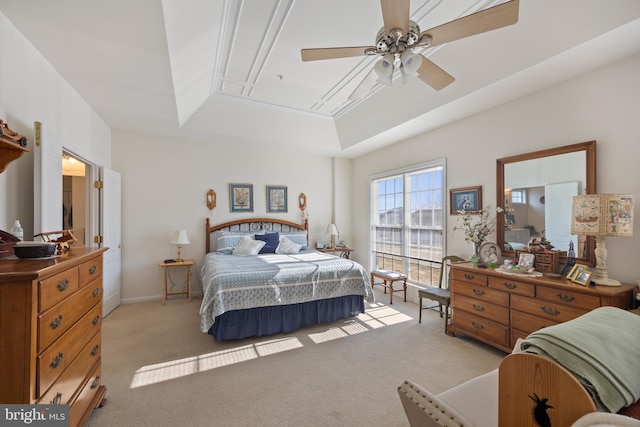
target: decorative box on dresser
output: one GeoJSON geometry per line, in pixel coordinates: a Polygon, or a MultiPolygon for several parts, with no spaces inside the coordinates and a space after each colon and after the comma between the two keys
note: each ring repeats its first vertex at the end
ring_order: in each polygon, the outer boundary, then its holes
{"type": "Polygon", "coordinates": [[[509,275],[487,268],[474,268],[467,262],[451,265],[451,284],[450,282],[452,317],[448,329],[449,333],[469,336],[506,352],[510,352],[517,339],[525,337],[538,329],[572,319],[600,306],[613,306],[625,309],[633,308],[633,297],[635,286],[624,284],[620,287],[592,286],[581,286],[565,279],[553,279],[546,277],[529,277],[522,275],[509,275]]]}
{"type": "Polygon", "coordinates": [[[0,258],[0,379],[0,402],[7,404],[70,404],[70,426],[84,425],[93,410],[102,404],[107,388],[101,383],[101,357],[102,283],[103,253],[107,248],[95,249],[78,247],[60,256],[47,259],[18,259],[14,257],[0,258]]]}

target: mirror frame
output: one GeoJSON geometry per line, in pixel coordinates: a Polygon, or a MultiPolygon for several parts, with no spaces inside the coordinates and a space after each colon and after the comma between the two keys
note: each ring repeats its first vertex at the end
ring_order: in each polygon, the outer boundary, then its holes
{"type": "MultiPolygon", "coordinates": [[[[496,164],[496,206],[503,207],[505,202],[504,189],[504,168],[505,164],[575,152],[582,151],[586,151],[586,183],[585,194],[596,194],[596,140],[564,146],[497,159],[496,164]]],[[[586,244],[587,258],[576,258],[576,262],[586,263],[592,266],[596,264],[594,249],[595,247],[595,240],[593,236],[587,236],[586,244]]],[[[498,246],[502,249],[504,248],[504,215],[498,215],[496,225],[496,238],[498,246]]],[[[508,257],[515,257],[515,251],[506,251],[502,250],[502,255],[508,257]]],[[[561,257],[561,262],[566,262],[566,257],[561,257]]]]}

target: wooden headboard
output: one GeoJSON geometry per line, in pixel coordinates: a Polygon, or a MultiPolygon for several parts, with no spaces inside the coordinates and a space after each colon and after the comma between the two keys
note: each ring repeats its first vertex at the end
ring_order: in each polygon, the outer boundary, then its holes
{"type": "Polygon", "coordinates": [[[210,252],[211,233],[218,230],[231,231],[253,231],[258,232],[262,231],[271,232],[278,232],[307,231],[306,239],[308,245],[308,220],[305,219],[304,225],[298,224],[293,222],[271,218],[247,218],[223,223],[215,225],[210,225],[210,219],[206,218],[206,250],[205,254],[210,252]]]}

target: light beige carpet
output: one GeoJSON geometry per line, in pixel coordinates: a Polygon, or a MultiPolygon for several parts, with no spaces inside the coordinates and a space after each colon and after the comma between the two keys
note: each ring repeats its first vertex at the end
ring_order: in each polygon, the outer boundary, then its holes
{"type": "Polygon", "coordinates": [[[216,342],[211,336],[200,332],[198,311],[201,300],[171,299],[163,306],[160,301],[120,306],[103,320],[103,382],[108,388],[106,405],[96,410],[88,421],[90,426],[408,426],[396,389],[404,379],[411,379],[436,392],[441,392],[468,379],[496,368],[505,354],[470,339],[449,337],[443,334],[443,322],[436,311],[424,310],[422,324],[417,323],[418,309],[415,303],[405,303],[396,296],[393,305],[388,305],[388,296],[376,289],[377,303],[367,308],[367,313],[358,318],[305,329],[292,334],[261,337],[232,342],[216,342]]]}

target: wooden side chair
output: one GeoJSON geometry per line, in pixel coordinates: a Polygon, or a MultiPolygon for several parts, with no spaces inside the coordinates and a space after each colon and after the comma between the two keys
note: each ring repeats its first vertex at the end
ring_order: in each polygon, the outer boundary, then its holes
{"type": "Polygon", "coordinates": [[[440,314],[440,318],[444,317],[444,330],[446,335],[449,316],[450,297],[449,282],[449,276],[447,267],[447,263],[466,261],[464,259],[454,255],[451,255],[443,257],[439,282],[439,287],[432,286],[425,288],[419,289],[419,304],[420,308],[419,315],[419,323],[421,323],[422,314],[422,310],[429,307],[423,307],[423,297],[438,302],[440,314]],[[445,315],[443,316],[443,305],[445,315]]]}

